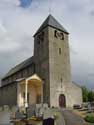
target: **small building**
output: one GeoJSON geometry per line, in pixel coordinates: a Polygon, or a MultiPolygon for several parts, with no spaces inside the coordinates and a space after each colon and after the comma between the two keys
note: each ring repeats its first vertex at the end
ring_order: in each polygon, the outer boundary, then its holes
{"type": "Polygon", "coordinates": [[[72,82],[71,77],[70,57],[69,42],[69,34],[67,30],[51,15],[50,14],[47,18],[37,31],[34,36],[34,55],[20,64],[10,70],[2,79],[2,85],[0,88],[0,106],[5,105],[22,107],[23,106],[27,106],[40,103],[46,103],[50,106],[59,107],[71,107],[75,104],[77,104],[81,105],[82,103],[82,91],[80,87],[72,82]]]}

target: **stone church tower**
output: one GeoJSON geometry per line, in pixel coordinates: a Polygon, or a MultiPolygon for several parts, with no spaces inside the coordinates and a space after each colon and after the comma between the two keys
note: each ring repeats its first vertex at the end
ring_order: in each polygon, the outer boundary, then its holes
{"type": "Polygon", "coordinates": [[[69,34],[64,27],[60,24],[58,22],[52,15],[49,15],[48,17],[41,26],[35,34],[34,37],[34,54],[36,66],[36,73],[42,78],[44,82],[43,87],[43,92],[44,98],[43,96],[44,103],[48,103],[51,106],[59,106],[63,107],[71,105],[78,103],[78,102],[82,103],[81,98],[80,99],[76,99],[78,97],[74,97],[74,100],[71,100],[75,93],[77,89],[79,94],[79,90],[81,94],[81,88],[76,85],[73,84],[71,80],[70,61],[69,48],[69,44],[68,40],[69,34]],[[79,101],[77,102],[76,100],[77,100],[79,101]]]}

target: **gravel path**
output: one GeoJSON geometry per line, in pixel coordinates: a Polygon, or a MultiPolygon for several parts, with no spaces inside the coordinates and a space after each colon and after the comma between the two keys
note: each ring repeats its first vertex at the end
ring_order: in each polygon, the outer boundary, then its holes
{"type": "Polygon", "coordinates": [[[56,121],[56,125],[65,125],[65,122],[61,112],[59,112],[58,115],[58,119],[56,121]]]}
{"type": "Polygon", "coordinates": [[[64,117],[66,125],[87,125],[89,124],[85,123],[83,119],[79,116],[75,114],[71,111],[69,110],[63,109],[62,112],[62,114],[64,117]]]}

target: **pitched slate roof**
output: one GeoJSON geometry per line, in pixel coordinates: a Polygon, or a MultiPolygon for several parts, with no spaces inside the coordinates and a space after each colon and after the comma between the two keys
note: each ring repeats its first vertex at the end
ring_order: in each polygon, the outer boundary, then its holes
{"type": "Polygon", "coordinates": [[[13,68],[5,75],[3,79],[10,76],[15,73],[27,67],[33,63],[34,61],[34,57],[33,56],[27,59],[21,63],[17,65],[13,68]]]}
{"type": "Polygon", "coordinates": [[[68,34],[69,34],[65,28],[51,15],[50,14],[47,18],[37,31],[34,36],[36,35],[44,29],[45,27],[50,26],[57,29],[62,31],[68,34]]]}

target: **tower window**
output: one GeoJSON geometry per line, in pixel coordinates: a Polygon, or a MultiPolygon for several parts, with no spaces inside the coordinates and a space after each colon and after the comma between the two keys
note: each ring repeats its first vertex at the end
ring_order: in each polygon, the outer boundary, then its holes
{"type": "Polygon", "coordinates": [[[62,78],[60,79],[61,83],[61,89],[62,87],[62,82],[63,82],[62,78]]]}
{"type": "Polygon", "coordinates": [[[61,77],[61,84],[63,80],[62,79],[61,77]]]}
{"type": "Polygon", "coordinates": [[[64,40],[64,36],[63,32],[60,32],[56,30],[54,32],[54,37],[61,39],[59,40],[64,40]]]}
{"type": "Polygon", "coordinates": [[[59,33],[61,34],[61,40],[64,40],[64,34],[63,33],[59,33]]]}
{"type": "Polygon", "coordinates": [[[57,39],[57,31],[55,29],[54,34],[54,35],[57,39]]]}
{"type": "Polygon", "coordinates": [[[59,48],[59,54],[61,54],[61,48],[59,48]]]}

